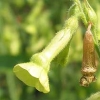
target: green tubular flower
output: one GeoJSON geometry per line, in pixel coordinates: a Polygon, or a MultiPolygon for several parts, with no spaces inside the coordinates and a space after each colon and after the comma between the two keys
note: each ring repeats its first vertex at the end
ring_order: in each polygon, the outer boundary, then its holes
{"type": "Polygon", "coordinates": [[[26,84],[29,86],[35,87],[38,90],[44,93],[48,93],[50,91],[49,86],[48,74],[50,66],[50,62],[60,53],[62,49],[64,49],[65,46],[67,46],[72,37],[73,34],[76,30],[78,26],[78,21],[76,16],[72,16],[72,17],[68,19],[68,20],[65,24],[64,28],[60,31],[57,34],[52,40],[48,46],[40,53],[34,54],[31,58],[30,62],[18,64],[14,66],[13,72],[14,72],[16,76],[26,84]]]}

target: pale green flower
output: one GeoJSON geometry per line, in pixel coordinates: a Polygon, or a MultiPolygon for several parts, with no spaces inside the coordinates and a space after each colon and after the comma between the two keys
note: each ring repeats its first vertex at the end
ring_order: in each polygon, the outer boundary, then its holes
{"type": "Polygon", "coordinates": [[[29,86],[35,87],[36,89],[42,92],[46,93],[50,91],[49,87],[48,78],[48,72],[45,70],[46,69],[32,62],[27,62],[29,63],[24,63],[18,64],[15,66],[13,70],[16,76],[22,81],[29,86]]]}

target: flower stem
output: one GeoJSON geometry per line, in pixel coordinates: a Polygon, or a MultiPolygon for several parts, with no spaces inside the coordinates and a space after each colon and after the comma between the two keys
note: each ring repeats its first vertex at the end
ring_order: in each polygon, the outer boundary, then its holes
{"type": "Polygon", "coordinates": [[[83,9],[81,2],[78,0],[73,0],[76,4],[78,7],[80,11],[80,17],[82,20],[85,26],[87,26],[88,23],[84,12],[83,9]]]}

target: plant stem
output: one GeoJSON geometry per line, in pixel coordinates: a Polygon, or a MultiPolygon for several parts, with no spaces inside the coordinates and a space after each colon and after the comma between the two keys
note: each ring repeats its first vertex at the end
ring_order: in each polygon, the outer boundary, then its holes
{"type": "Polygon", "coordinates": [[[85,15],[83,9],[81,2],[78,0],[73,0],[76,5],[77,5],[79,9],[81,14],[80,13],[80,18],[81,18],[85,26],[87,26],[88,23],[85,15]]]}

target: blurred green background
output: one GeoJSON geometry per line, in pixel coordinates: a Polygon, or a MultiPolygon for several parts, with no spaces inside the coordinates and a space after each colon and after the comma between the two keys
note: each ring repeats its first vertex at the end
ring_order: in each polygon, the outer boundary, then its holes
{"type": "MultiPolygon", "coordinates": [[[[79,82],[81,75],[80,68],[81,70],[82,56],[82,48],[83,34],[84,34],[86,30],[81,22],[79,23],[79,27],[73,38],[71,43],[68,61],[66,67],[60,66],[58,68],[54,62],[51,64],[51,68],[49,73],[49,77],[50,87],[51,91],[47,94],[43,94],[43,93],[37,91],[35,88],[27,86],[15,77],[14,72],[13,74],[12,70],[15,64],[24,62],[28,62],[32,54],[36,53],[42,50],[51,40],[55,35],[55,33],[61,29],[62,29],[64,23],[67,18],[68,20],[68,8],[72,5],[72,1],[70,0],[0,0],[0,100],[84,100],[92,94],[100,90],[100,71],[98,57],[96,62],[98,65],[98,70],[96,74],[97,77],[97,81],[86,88],[80,86],[79,82]]],[[[99,7],[100,1],[98,0],[89,0],[91,5],[95,10],[98,16],[98,26],[99,28],[100,19],[99,21],[100,13],[100,5],[99,7]]],[[[98,32],[100,32],[100,29],[98,29],[98,32]]]]}

